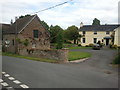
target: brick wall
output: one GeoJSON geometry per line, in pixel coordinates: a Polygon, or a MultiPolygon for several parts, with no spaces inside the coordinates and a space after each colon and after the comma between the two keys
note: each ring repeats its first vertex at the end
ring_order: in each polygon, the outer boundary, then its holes
{"type": "Polygon", "coordinates": [[[36,45],[36,49],[50,49],[50,38],[49,33],[47,33],[46,29],[43,27],[39,21],[40,20],[36,17],[22,32],[18,35],[18,39],[19,38],[23,40],[28,39],[30,43],[28,47],[29,48],[33,47],[32,46],[32,43],[35,43],[36,45]],[[39,30],[39,37],[36,39],[33,37],[33,30],[39,30]]]}
{"type": "Polygon", "coordinates": [[[50,49],[50,36],[48,32],[42,25],[39,20],[40,19],[36,17],[36,19],[35,17],[27,27],[26,25],[26,28],[21,31],[17,36],[17,38],[18,38],[22,41],[24,41],[26,38],[29,42],[29,43],[27,47],[23,46],[23,45],[18,43],[19,42],[15,42],[16,41],[15,36],[15,34],[8,34],[3,36],[3,41],[4,43],[6,39],[10,41],[10,44],[8,48],[5,48],[7,52],[13,52],[14,54],[15,50],[15,46],[16,46],[18,50],[19,52],[19,48],[23,47],[21,48],[32,48],[33,44],[34,43],[35,43],[36,49],[42,49],[47,50],[45,49],[50,49]],[[39,37],[36,39],[33,37],[33,30],[39,30],[39,37]],[[14,43],[17,43],[16,45],[13,45],[13,41],[14,39],[14,43]]]}

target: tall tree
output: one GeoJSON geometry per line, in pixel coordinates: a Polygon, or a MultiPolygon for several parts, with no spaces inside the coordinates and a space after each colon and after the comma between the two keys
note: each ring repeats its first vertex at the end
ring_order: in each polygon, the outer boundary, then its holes
{"type": "Polygon", "coordinates": [[[58,25],[54,26],[51,25],[50,28],[49,32],[50,30],[51,39],[51,43],[56,43],[57,41],[57,36],[59,32],[59,31],[63,31],[63,29],[59,26],[58,25]]]}
{"type": "Polygon", "coordinates": [[[42,25],[48,30],[49,30],[49,26],[45,21],[41,21],[42,25]]]}
{"type": "Polygon", "coordinates": [[[57,44],[56,49],[62,49],[63,47],[63,31],[59,31],[57,35],[57,44]]]}
{"type": "Polygon", "coordinates": [[[74,40],[74,44],[76,44],[76,42],[80,35],[79,34],[78,27],[77,27],[73,25],[73,26],[68,27],[66,31],[64,33],[64,37],[69,40],[74,40]]]}
{"type": "Polygon", "coordinates": [[[93,21],[92,25],[100,25],[100,19],[99,21],[96,17],[93,21]]]}

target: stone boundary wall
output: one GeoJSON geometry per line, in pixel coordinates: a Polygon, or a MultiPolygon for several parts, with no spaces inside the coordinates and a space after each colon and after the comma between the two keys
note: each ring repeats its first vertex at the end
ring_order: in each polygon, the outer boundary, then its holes
{"type": "Polygon", "coordinates": [[[68,62],[68,51],[70,50],[66,49],[62,49],[54,50],[53,49],[47,50],[41,50],[37,49],[39,50],[35,49],[37,50],[33,49],[28,49],[30,50],[26,49],[23,49],[19,51],[19,54],[25,56],[35,57],[40,58],[52,59],[57,60],[61,62],[68,62]]]}

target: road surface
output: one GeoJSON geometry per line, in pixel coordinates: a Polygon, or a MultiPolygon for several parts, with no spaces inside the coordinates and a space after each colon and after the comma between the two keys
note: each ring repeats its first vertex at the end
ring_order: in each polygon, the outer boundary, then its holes
{"type": "Polygon", "coordinates": [[[118,73],[117,68],[110,66],[110,62],[112,61],[116,53],[116,51],[114,50],[105,50],[107,49],[100,50],[82,49],[77,49],[72,51],[79,51],[90,52],[92,53],[92,57],[84,62],[82,63],[76,63],[58,64],[48,63],[35,61],[17,58],[5,56],[3,56],[3,80],[9,85],[6,87],[15,88],[57,88],[118,88],[118,73]],[[10,76],[14,78],[14,80],[10,80],[10,76]],[[4,76],[7,74],[8,74],[8,76],[4,76]],[[14,81],[17,80],[16,82],[14,81]]]}

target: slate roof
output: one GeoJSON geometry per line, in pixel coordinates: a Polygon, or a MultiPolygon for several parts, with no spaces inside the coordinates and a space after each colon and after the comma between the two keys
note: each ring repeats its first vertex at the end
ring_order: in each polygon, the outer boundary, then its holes
{"type": "Polygon", "coordinates": [[[24,29],[25,26],[33,19],[35,15],[31,15],[33,16],[28,16],[23,18],[17,19],[12,25],[11,24],[9,28],[5,28],[4,30],[4,24],[2,24],[2,29],[3,27],[2,31],[3,30],[5,34],[13,34],[18,33],[23,29],[24,29]],[[5,31],[5,29],[6,29],[6,30],[5,31]]]}
{"type": "Polygon", "coordinates": [[[3,34],[9,30],[11,25],[9,24],[1,24],[0,22],[0,26],[1,26],[3,33],[2,31],[3,34]]]}
{"type": "Polygon", "coordinates": [[[120,26],[120,25],[85,25],[78,30],[80,31],[112,31],[120,26]]]}

